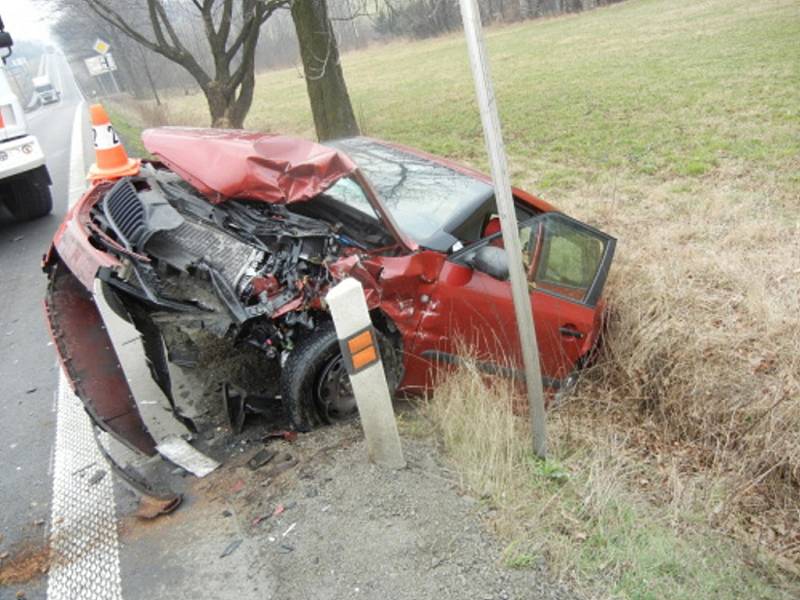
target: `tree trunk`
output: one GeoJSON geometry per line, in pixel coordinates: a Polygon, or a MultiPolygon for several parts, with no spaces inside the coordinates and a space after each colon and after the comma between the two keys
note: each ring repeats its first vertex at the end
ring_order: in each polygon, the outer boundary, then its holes
{"type": "Polygon", "coordinates": [[[327,10],[326,0],[293,0],[291,12],[295,27],[317,136],[320,141],[344,137],[357,136],[360,132],[353,111],[340,62],[337,42],[327,10]]]}
{"type": "Polygon", "coordinates": [[[229,112],[230,102],[216,81],[212,81],[208,85],[203,87],[202,90],[205,96],[208,107],[211,120],[211,127],[220,128],[230,128],[229,112]]]}
{"type": "Polygon", "coordinates": [[[218,81],[213,81],[203,88],[211,119],[211,126],[215,128],[227,128],[240,129],[244,127],[244,122],[253,100],[255,79],[253,72],[246,74],[238,90],[231,91],[230,80],[218,81]]]}

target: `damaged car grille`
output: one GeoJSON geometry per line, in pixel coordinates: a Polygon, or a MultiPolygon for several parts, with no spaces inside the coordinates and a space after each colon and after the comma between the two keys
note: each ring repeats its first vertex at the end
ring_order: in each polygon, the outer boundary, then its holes
{"type": "Polygon", "coordinates": [[[140,247],[146,241],[148,230],[146,226],[144,206],[138,197],[135,187],[127,178],[118,182],[106,196],[103,206],[104,213],[108,222],[121,241],[130,249],[140,247]]]}
{"type": "Polygon", "coordinates": [[[314,313],[322,307],[320,298],[332,280],[328,265],[355,250],[348,228],[265,203],[231,201],[224,206],[213,206],[170,174],[147,168],[141,176],[123,178],[108,189],[91,212],[92,224],[98,234],[93,242],[117,254],[126,263],[126,268],[106,275],[108,283],[120,293],[143,303],[159,322],[176,321],[187,331],[204,327],[220,336],[231,334],[240,341],[259,347],[271,356],[285,348],[291,348],[298,328],[305,330],[314,327],[314,313]],[[130,253],[120,253],[117,244],[125,246],[130,253]]]}
{"type": "Polygon", "coordinates": [[[264,256],[263,252],[242,242],[221,230],[215,229],[186,220],[175,229],[156,232],[147,243],[146,248],[149,253],[186,272],[189,267],[202,261],[216,269],[233,287],[237,286],[246,272],[258,265],[264,256]]]}

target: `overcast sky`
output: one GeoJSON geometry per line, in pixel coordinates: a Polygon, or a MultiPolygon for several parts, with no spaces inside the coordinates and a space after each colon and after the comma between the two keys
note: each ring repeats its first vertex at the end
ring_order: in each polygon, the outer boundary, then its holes
{"type": "Polygon", "coordinates": [[[48,39],[50,34],[48,24],[46,19],[47,11],[39,7],[34,0],[0,0],[0,15],[5,23],[5,28],[15,40],[32,39],[48,39]]]}

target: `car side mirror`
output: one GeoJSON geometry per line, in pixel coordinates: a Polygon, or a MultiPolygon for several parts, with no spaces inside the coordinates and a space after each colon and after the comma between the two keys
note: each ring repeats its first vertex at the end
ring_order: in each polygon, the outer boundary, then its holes
{"type": "Polygon", "coordinates": [[[473,268],[490,276],[499,280],[507,280],[509,276],[508,256],[505,250],[489,244],[479,248],[470,262],[473,268]]]}
{"type": "Polygon", "coordinates": [[[12,37],[9,32],[4,31],[0,31],[0,48],[8,48],[12,47],[13,43],[12,37]]]}

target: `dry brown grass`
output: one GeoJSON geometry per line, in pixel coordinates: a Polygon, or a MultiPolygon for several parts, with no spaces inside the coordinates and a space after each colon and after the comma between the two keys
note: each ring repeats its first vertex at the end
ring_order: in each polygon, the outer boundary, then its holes
{"type": "Polygon", "coordinates": [[[549,412],[548,437],[550,448],[547,462],[532,456],[528,420],[514,411],[520,392],[509,381],[488,379],[469,363],[442,380],[421,412],[432,424],[465,487],[493,508],[489,523],[507,544],[506,564],[520,569],[544,560],[553,576],[567,581],[589,597],[621,598],[788,598],[798,591],[798,582],[791,572],[777,568],[773,555],[732,541],[728,534],[711,525],[707,500],[723,500],[730,489],[728,480],[713,477],[695,465],[694,473],[687,469],[689,461],[677,447],[650,452],[643,443],[642,424],[629,427],[611,414],[596,414],[596,406],[586,409],[583,395],[549,412]]]}
{"type": "Polygon", "coordinates": [[[675,597],[796,597],[800,556],[800,223],[796,214],[798,191],[783,183],[799,165],[792,162],[774,173],[757,172],[728,164],[723,172],[696,180],[629,180],[609,172],[604,180],[555,200],[568,212],[620,236],[619,245],[606,293],[610,305],[608,327],[597,363],[585,372],[576,391],[566,402],[548,412],[552,468],[531,463],[526,419],[512,416],[509,387],[487,384],[468,370],[444,380],[427,409],[467,486],[486,497],[499,508],[494,524],[509,541],[509,564],[524,565],[533,557],[546,557],[557,575],[570,577],[597,592],[596,582],[612,596],[634,597],[647,591],[634,583],[648,581],[662,591],[676,585],[675,597]],[[674,562],[684,575],[677,584],[664,565],[683,552],[688,558],[674,562]],[[691,570],[706,552],[717,557],[706,570],[691,570]],[[638,546],[634,540],[642,533],[653,542],[638,546]],[[692,588],[692,576],[710,587],[692,588]],[[567,483],[556,483],[563,468],[567,483]],[[768,565],[780,565],[780,576],[768,565]]]}
{"type": "Polygon", "coordinates": [[[797,199],[767,187],[759,189],[752,178],[707,180],[677,193],[666,184],[653,189],[649,198],[626,198],[624,193],[614,201],[582,203],[582,211],[611,231],[624,231],[609,284],[610,316],[604,351],[566,410],[583,417],[608,419],[631,434],[631,446],[647,460],[670,466],[670,484],[654,490],[663,502],[700,511],[711,524],[739,534],[794,563],[800,563],[800,288],[800,224],[790,209],[797,199]]]}
{"type": "Polygon", "coordinates": [[[155,127],[166,126],[172,124],[171,114],[167,104],[158,104],[148,101],[131,101],[133,100],[124,103],[128,110],[135,111],[138,121],[147,124],[148,127],[155,127]]]}

